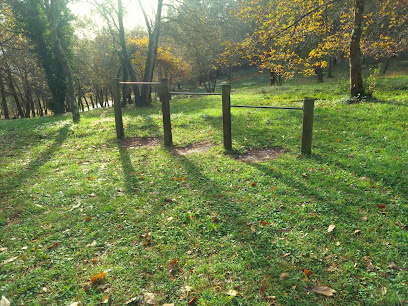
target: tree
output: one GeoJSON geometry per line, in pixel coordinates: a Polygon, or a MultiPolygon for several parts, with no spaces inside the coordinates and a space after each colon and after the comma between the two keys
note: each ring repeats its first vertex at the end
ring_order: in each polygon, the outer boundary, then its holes
{"type": "MultiPolygon", "coordinates": [[[[158,46],[161,24],[161,17],[163,4],[163,0],[158,0],[157,5],[156,15],[154,25],[150,22],[144,9],[140,1],[139,0],[139,4],[143,12],[145,19],[146,25],[148,32],[148,47],[146,59],[145,64],[143,82],[152,82],[153,78],[154,69],[156,62],[158,46]]],[[[142,85],[141,99],[143,104],[148,106],[151,102],[151,85],[142,85]]]]}
{"type": "MultiPolygon", "coordinates": [[[[377,22],[376,28],[384,28],[388,23],[383,23],[386,18],[373,19],[382,12],[394,12],[392,26],[400,29],[407,26],[406,1],[392,0],[382,1],[366,0],[348,0],[344,1],[334,0],[323,0],[319,1],[309,0],[242,0],[239,15],[242,19],[253,25],[254,31],[242,44],[242,49],[250,61],[262,69],[267,69],[273,72],[277,71],[288,77],[292,76],[296,71],[302,71],[310,74],[316,72],[321,73],[321,69],[327,66],[327,58],[342,50],[347,56],[350,63],[350,96],[361,96],[364,92],[361,75],[360,51],[367,51],[362,47],[368,42],[367,38],[378,43],[370,45],[371,52],[383,54],[384,47],[391,49],[389,44],[396,45],[397,39],[391,40],[388,36],[382,35],[381,31],[374,31],[373,23],[377,22]],[[369,9],[363,14],[364,7],[369,9]]],[[[399,42],[403,44],[404,40],[400,38],[399,42]]]]}
{"type": "Polygon", "coordinates": [[[52,95],[52,101],[51,108],[56,114],[65,112],[65,100],[67,103],[67,109],[72,110],[74,123],[79,120],[79,114],[73,94],[73,90],[72,73],[70,63],[72,57],[71,50],[71,40],[74,32],[70,26],[73,17],[67,7],[68,1],[60,0],[31,0],[25,1],[15,0],[13,7],[13,11],[21,28],[21,32],[30,40],[33,46],[33,50],[36,54],[44,69],[47,79],[48,85],[52,95]]]}

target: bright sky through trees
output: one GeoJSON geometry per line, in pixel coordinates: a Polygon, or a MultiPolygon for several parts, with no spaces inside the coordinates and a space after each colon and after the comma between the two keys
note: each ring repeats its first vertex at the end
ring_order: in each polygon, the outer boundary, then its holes
{"type": "MultiPolygon", "coordinates": [[[[144,17],[137,0],[123,0],[123,4],[125,12],[125,27],[130,29],[139,26],[145,27],[145,21],[144,17]]],[[[94,14],[94,9],[92,4],[87,1],[80,1],[75,3],[71,3],[69,6],[73,13],[78,16],[86,16],[92,20],[96,21],[101,19],[96,12],[94,14]]],[[[156,1],[148,0],[141,0],[143,6],[148,16],[151,18],[154,14],[156,4],[156,1]]]]}

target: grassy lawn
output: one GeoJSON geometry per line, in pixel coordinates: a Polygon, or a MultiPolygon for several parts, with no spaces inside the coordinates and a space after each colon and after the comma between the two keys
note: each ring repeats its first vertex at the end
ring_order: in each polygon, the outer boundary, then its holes
{"type": "Polygon", "coordinates": [[[294,80],[274,88],[257,84],[262,77],[242,78],[232,83],[232,104],[265,105],[297,105],[306,96],[316,97],[313,155],[309,158],[299,156],[302,115],[299,111],[232,109],[233,154],[224,153],[222,142],[221,97],[176,98],[171,101],[174,149],[163,147],[160,105],[156,101],[152,108],[136,110],[131,106],[124,110],[125,142],[116,142],[113,109],[102,109],[83,113],[80,125],[73,125],[69,115],[37,119],[0,121],[0,294],[5,296],[15,305],[67,305],[79,301],[84,305],[109,304],[113,305],[150,303],[186,305],[407,305],[408,298],[408,75],[396,73],[378,80],[376,96],[378,101],[349,105],[345,103],[347,83],[342,79],[333,79],[322,84],[315,84],[314,79],[294,80]],[[246,154],[273,148],[274,158],[245,160],[246,154]],[[327,296],[319,293],[317,287],[325,287],[327,296]]]}

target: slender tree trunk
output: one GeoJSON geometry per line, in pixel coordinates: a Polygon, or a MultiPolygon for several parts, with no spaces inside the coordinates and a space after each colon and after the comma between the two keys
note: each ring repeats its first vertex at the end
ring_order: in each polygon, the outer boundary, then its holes
{"type": "Polygon", "coordinates": [[[88,112],[90,109],[90,107],[88,101],[86,97],[86,94],[81,90],[80,94],[83,98],[84,99],[88,112]]]}
{"type": "MultiPolygon", "coordinates": [[[[128,90],[128,85],[124,84],[122,84],[122,107],[126,107],[127,98],[128,90]]],[[[125,83],[128,79],[128,70],[126,68],[126,64],[124,63],[122,63],[123,76],[123,80],[125,83]]]]}
{"type": "Polygon", "coordinates": [[[333,63],[333,59],[330,55],[329,59],[328,74],[329,75],[326,77],[331,78],[333,77],[332,73],[333,63]]]}
{"type": "Polygon", "coordinates": [[[44,111],[41,104],[41,101],[38,95],[37,96],[37,100],[39,108],[38,116],[39,115],[41,117],[45,116],[44,115],[44,111]]]}
{"type": "Polygon", "coordinates": [[[2,109],[4,114],[5,119],[10,119],[9,112],[7,104],[5,89],[3,77],[2,73],[2,69],[0,67],[0,89],[2,105],[2,109]]]}
{"type": "MultiPolygon", "coordinates": [[[[128,53],[126,44],[124,28],[123,21],[123,11],[122,0],[118,0],[118,8],[119,30],[119,40],[121,48],[122,56],[124,61],[131,80],[132,82],[136,82],[136,75],[132,66],[132,64],[128,53]]],[[[133,90],[135,97],[135,105],[138,106],[142,106],[139,89],[137,85],[132,85],[133,90]]]]}
{"type": "MultiPolygon", "coordinates": [[[[152,82],[155,64],[156,63],[158,43],[161,24],[161,17],[163,2],[163,0],[158,0],[158,5],[157,9],[155,22],[153,31],[149,33],[149,41],[146,61],[145,64],[145,68],[143,80],[145,82],[152,82]]],[[[151,105],[151,91],[152,85],[143,85],[142,88],[141,100],[144,105],[151,105]]]]}
{"type": "Polygon", "coordinates": [[[43,103],[44,109],[44,113],[47,117],[48,113],[48,104],[47,100],[44,96],[43,94],[41,98],[43,103]]]}
{"type": "Polygon", "coordinates": [[[92,109],[95,109],[95,104],[94,103],[92,94],[90,94],[90,98],[92,107],[92,109]]]}
{"type": "Polygon", "coordinates": [[[351,35],[350,46],[349,64],[350,68],[350,93],[351,97],[364,97],[364,90],[362,78],[362,70],[360,50],[360,43],[362,32],[363,14],[365,6],[365,0],[355,0],[354,7],[354,21],[353,25],[354,27],[351,35]]]}
{"type": "Polygon", "coordinates": [[[20,102],[20,98],[19,100],[18,95],[15,87],[14,84],[11,72],[7,62],[6,63],[6,69],[8,81],[9,83],[9,87],[11,91],[11,93],[14,99],[17,109],[19,117],[23,118],[24,116],[24,112],[22,108],[20,102]]]}

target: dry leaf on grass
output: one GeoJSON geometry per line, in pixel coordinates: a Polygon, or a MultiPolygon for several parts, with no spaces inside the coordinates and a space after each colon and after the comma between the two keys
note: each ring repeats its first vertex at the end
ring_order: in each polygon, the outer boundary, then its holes
{"type": "Polygon", "coordinates": [[[287,272],[285,272],[281,274],[279,278],[281,281],[287,279],[289,277],[289,273],[287,272]]]}
{"type": "Polygon", "coordinates": [[[0,302],[0,306],[10,306],[10,301],[5,297],[3,295],[0,302]]]}
{"type": "Polygon", "coordinates": [[[1,263],[0,266],[2,266],[12,262],[19,258],[18,256],[14,257],[13,257],[6,260],[1,263]]]}
{"type": "Polygon", "coordinates": [[[318,287],[314,287],[310,288],[310,290],[316,293],[327,296],[333,296],[334,292],[335,293],[337,292],[331,288],[327,287],[323,287],[317,286],[318,287]]]}
{"type": "Polygon", "coordinates": [[[329,233],[335,231],[333,230],[337,227],[336,226],[332,224],[332,225],[329,226],[327,230],[329,233]]]}
{"type": "Polygon", "coordinates": [[[157,303],[157,301],[155,295],[152,293],[147,292],[145,293],[144,294],[144,302],[147,304],[152,305],[156,305],[157,303]]]}

